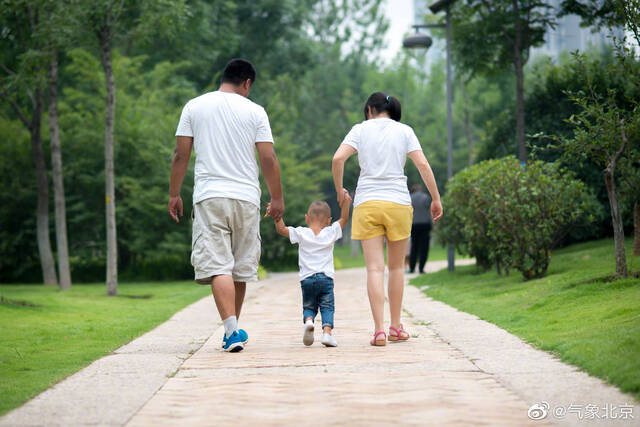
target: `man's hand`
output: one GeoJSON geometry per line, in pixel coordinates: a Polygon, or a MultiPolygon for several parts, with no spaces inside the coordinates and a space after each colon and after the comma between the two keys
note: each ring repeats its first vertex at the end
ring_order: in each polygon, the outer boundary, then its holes
{"type": "Polygon", "coordinates": [[[179,223],[179,216],[183,216],[183,203],[180,196],[171,196],[168,205],[168,210],[170,215],[176,223],[179,223]]]}
{"type": "Polygon", "coordinates": [[[270,203],[268,203],[267,207],[267,211],[266,215],[271,216],[275,222],[279,222],[282,217],[284,210],[284,202],[282,198],[279,199],[272,199],[270,203]]]}
{"type": "Polygon", "coordinates": [[[430,209],[432,217],[434,222],[436,222],[442,217],[443,213],[443,208],[441,203],[440,200],[435,200],[433,201],[432,201],[430,209]]]}

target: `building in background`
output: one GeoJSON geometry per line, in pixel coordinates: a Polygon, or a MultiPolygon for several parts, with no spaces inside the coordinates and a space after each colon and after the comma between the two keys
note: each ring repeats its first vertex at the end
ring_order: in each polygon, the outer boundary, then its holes
{"type": "MultiPolygon", "coordinates": [[[[592,32],[593,28],[580,26],[581,19],[576,15],[570,15],[558,18],[556,29],[548,29],[545,39],[545,44],[531,50],[531,57],[538,55],[546,55],[556,59],[563,52],[571,52],[578,50],[583,52],[593,48],[597,48],[612,44],[612,37],[622,38],[624,34],[623,29],[619,28],[612,31],[607,28],[602,28],[592,32]]],[[[428,7],[436,0],[413,0],[414,24],[420,24],[425,22],[425,16],[432,14],[428,7]]],[[[443,57],[445,47],[443,41],[434,38],[434,45],[428,50],[428,64],[443,57]]],[[[547,0],[547,4],[558,10],[560,6],[560,0],[547,0]]],[[[428,29],[423,32],[429,33],[428,29]]]]}
{"type": "MultiPolygon", "coordinates": [[[[572,52],[578,50],[582,52],[586,51],[592,48],[599,48],[613,44],[612,36],[621,39],[624,34],[622,27],[612,30],[607,28],[603,28],[593,31],[593,28],[580,26],[581,19],[576,15],[569,15],[558,19],[556,29],[549,29],[545,37],[545,44],[531,50],[531,57],[541,54],[556,58],[563,52],[572,52]]],[[[558,10],[560,5],[560,0],[549,0],[546,2],[558,10]]]]}

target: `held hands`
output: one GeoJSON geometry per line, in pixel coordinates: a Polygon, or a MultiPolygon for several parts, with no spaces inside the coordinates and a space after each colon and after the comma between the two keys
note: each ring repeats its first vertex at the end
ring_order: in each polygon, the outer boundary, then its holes
{"type": "Polygon", "coordinates": [[[353,200],[352,199],[348,191],[348,190],[344,188],[337,192],[337,196],[339,207],[343,208],[344,203],[349,203],[353,200]]]}
{"type": "Polygon", "coordinates": [[[443,213],[443,208],[441,203],[440,200],[433,200],[431,204],[430,210],[434,223],[436,222],[442,217],[443,213]]]}
{"type": "Polygon", "coordinates": [[[270,203],[267,204],[267,209],[265,217],[270,216],[274,219],[275,222],[279,222],[282,217],[284,210],[284,203],[283,199],[272,199],[270,203]]]}
{"type": "Polygon", "coordinates": [[[180,196],[171,196],[168,205],[168,210],[171,217],[176,223],[179,223],[179,217],[183,216],[183,203],[180,196]]]}

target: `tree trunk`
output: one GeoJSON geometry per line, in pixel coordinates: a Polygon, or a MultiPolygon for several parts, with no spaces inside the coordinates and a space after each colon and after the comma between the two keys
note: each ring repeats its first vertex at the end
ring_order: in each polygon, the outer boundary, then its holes
{"type": "Polygon", "coordinates": [[[49,207],[48,203],[49,199],[47,171],[42,147],[41,136],[41,122],[43,103],[43,92],[42,88],[36,88],[34,95],[34,108],[30,128],[32,148],[32,156],[36,173],[37,189],[37,241],[44,283],[46,285],[57,285],[57,280],[54,259],[52,253],[49,234],[49,207]]]}
{"type": "Polygon", "coordinates": [[[520,18],[520,12],[518,0],[513,0],[515,25],[514,46],[514,67],[516,78],[516,137],[518,149],[518,159],[523,162],[527,160],[527,154],[525,134],[525,118],[523,89],[524,83],[522,52],[522,30],[520,18]]]}
{"type": "Polygon", "coordinates": [[[634,204],[634,232],[633,251],[633,255],[640,255],[640,202],[636,201],[634,204]]]}
{"type": "Polygon", "coordinates": [[[101,53],[101,61],[105,72],[107,93],[106,100],[105,143],[105,188],[107,247],[107,263],[106,274],[107,296],[115,296],[117,293],[117,245],[116,222],[115,194],[114,181],[114,135],[115,113],[115,86],[111,58],[111,34],[109,28],[103,28],[99,33],[99,37],[101,53]]]}
{"type": "Polygon", "coordinates": [[[63,178],[61,147],[59,131],[57,90],[58,74],[58,61],[57,52],[54,51],[50,65],[49,72],[49,98],[48,111],[49,115],[50,147],[51,153],[54,190],[55,218],[55,225],[59,276],[60,280],[59,285],[61,290],[67,290],[71,288],[71,279],[69,263],[66,220],[65,200],[63,178]]]}
{"type": "Polygon", "coordinates": [[[609,200],[614,234],[616,273],[619,277],[627,277],[628,273],[627,269],[626,256],[624,244],[624,234],[623,225],[616,188],[614,175],[615,169],[609,165],[604,173],[604,178],[609,200]]]}
{"type": "Polygon", "coordinates": [[[466,83],[463,83],[461,86],[464,108],[464,123],[465,133],[468,144],[468,165],[472,166],[474,162],[474,147],[470,124],[470,115],[466,87],[466,83]]]}

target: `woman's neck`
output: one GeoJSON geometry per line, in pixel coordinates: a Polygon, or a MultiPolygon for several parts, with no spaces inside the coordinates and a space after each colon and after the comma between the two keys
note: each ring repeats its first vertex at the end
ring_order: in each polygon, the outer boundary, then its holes
{"type": "Polygon", "coordinates": [[[372,115],[368,118],[371,119],[378,119],[385,118],[390,119],[390,117],[386,111],[384,112],[382,112],[376,115],[372,115]]]}

